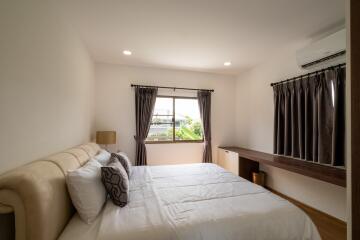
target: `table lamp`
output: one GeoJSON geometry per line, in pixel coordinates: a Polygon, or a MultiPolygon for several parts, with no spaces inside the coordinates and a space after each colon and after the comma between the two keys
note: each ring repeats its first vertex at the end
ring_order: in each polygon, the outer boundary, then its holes
{"type": "Polygon", "coordinates": [[[116,131],[97,131],[96,134],[96,143],[98,144],[105,145],[105,149],[108,150],[108,145],[112,144],[116,144],[116,131]]]}

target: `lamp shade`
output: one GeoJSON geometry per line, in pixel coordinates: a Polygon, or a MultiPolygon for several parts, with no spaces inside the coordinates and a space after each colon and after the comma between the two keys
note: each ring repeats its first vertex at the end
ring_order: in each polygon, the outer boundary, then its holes
{"type": "Polygon", "coordinates": [[[106,145],[111,144],[116,144],[116,131],[97,131],[96,134],[96,143],[98,144],[102,144],[106,145]]]}

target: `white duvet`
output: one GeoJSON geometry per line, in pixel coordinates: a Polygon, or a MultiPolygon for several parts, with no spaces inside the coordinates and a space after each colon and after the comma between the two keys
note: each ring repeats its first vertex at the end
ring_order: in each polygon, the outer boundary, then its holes
{"type": "Polygon", "coordinates": [[[214,164],[188,164],[184,165],[152,166],[134,167],[130,182],[130,202],[123,208],[116,206],[109,200],[101,213],[93,224],[88,225],[80,220],[76,213],[59,238],[63,240],[90,240],[101,239],[105,240],[154,239],[166,240],[179,239],[193,240],[204,239],[217,239],[221,240],[232,239],[250,240],[257,239],[289,240],[294,239],[320,239],[317,229],[309,218],[304,212],[287,201],[261,187],[230,173],[214,164]]]}

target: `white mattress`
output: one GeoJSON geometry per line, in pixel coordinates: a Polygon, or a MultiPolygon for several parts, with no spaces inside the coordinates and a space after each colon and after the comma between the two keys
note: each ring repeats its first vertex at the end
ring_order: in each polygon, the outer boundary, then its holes
{"type": "Polygon", "coordinates": [[[257,239],[272,239],[276,240],[287,239],[320,239],[317,229],[309,218],[304,212],[287,201],[273,194],[267,190],[244,179],[230,173],[214,164],[188,164],[184,165],[154,166],[134,167],[130,183],[130,202],[123,208],[116,206],[109,199],[102,212],[93,224],[87,226],[76,213],[61,235],[59,240],[93,240],[97,239],[110,240],[120,239],[124,240],[133,239],[186,239],[190,240],[205,239],[242,239],[246,240],[257,239]]]}

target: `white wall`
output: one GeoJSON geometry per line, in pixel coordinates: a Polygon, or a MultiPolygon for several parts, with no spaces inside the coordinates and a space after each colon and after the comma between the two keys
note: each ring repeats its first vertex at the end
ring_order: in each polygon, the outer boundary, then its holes
{"type": "Polygon", "coordinates": [[[57,7],[52,5],[51,1],[43,0],[5,0],[0,3],[0,150],[0,173],[25,163],[78,144],[89,141],[93,125],[93,91],[94,83],[93,64],[86,50],[69,26],[64,23],[56,11],[57,7]]]}
{"type": "MultiPolygon", "coordinates": [[[[235,139],[234,128],[235,130],[235,78],[231,76],[186,71],[170,70],[142,67],[132,67],[117,65],[98,63],[95,66],[96,82],[96,109],[95,126],[96,130],[116,130],[118,134],[118,148],[128,153],[134,162],[135,144],[134,138],[135,132],[135,108],[134,91],[130,86],[131,83],[140,84],[170,86],[198,88],[209,88],[216,89],[212,96],[212,131],[213,157],[216,162],[217,155],[217,145],[226,145],[234,143],[235,139]]],[[[198,143],[177,143],[175,144],[147,144],[148,156],[148,164],[167,164],[184,163],[201,162],[203,145],[198,143]]],[[[178,91],[160,89],[158,94],[165,95],[194,96],[195,92],[176,90],[178,91]]]]}
{"type": "MultiPolygon", "coordinates": [[[[284,47],[284,50],[277,55],[243,74],[238,77],[236,89],[236,117],[237,145],[265,152],[272,153],[273,143],[273,93],[269,83],[301,74],[302,70],[297,67],[295,56],[295,51],[307,43],[304,42],[284,47]]],[[[260,167],[268,174],[267,185],[276,190],[282,193],[320,210],[343,220],[346,218],[346,189],[341,187],[276,168],[265,166],[260,167]]]]}

